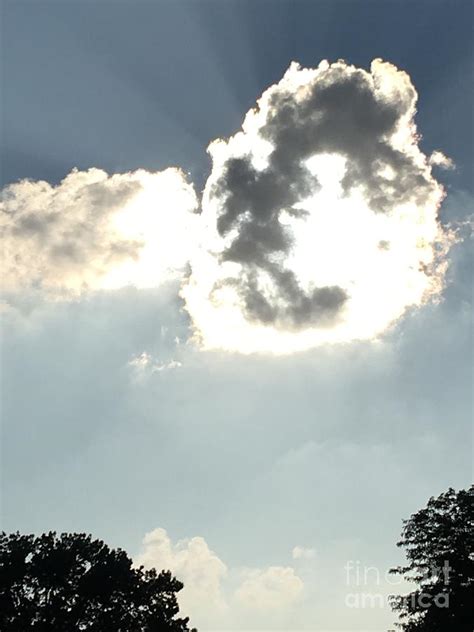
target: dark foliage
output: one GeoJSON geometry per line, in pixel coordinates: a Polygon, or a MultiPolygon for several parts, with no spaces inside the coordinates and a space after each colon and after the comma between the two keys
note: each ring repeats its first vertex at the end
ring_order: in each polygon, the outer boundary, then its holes
{"type": "Polygon", "coordinates": [[[53,532],[36,537],[32,535],[8,534],[2,532],[0,538],[0,632],[190,632],[187,618],[176,618],[179,610],[176,595],[183,585],[168,572],[157,573],[154,569],[146,571],[142,568],[133,568],[131,560],[124,551],[111,549],[103,542],[84,534],[57,534],[53,532]]]}
{"type": "Polygon", "coordinates": [[[450,489],[436,498],[431,498],[425,508],[417,512],[404,522],[401,541],[397,545],[406,549],[407,565],[393,569],[392,573],[401,575],[417,584],[416,590],[406,596],[393,597],[392,605],[401,618],[402,622],[399,627],[406,632],[472,632],[474,628],[474,485],[468,490],[457,491],[450,489]]]}

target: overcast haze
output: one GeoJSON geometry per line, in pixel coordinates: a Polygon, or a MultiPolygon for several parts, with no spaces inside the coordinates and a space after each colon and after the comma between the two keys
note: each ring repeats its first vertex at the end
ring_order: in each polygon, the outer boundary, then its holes
{"type": "MultiPolygon", "coordinates": [[[[385,571],[401,559],[396,545],[403,520],[448,487],[467,488],[473,475],[472,413],[472,116],[473,98],[472,3],[466,1],[309,2],[269,1],[31,2],[3,0],[2,9],[2,379],[1,528],[8,531],[86,531],[128,551],[137,562],[169,568],[186,584],[179,604],[199,630],[278,630],[387,631],[396,618],[389,608],[350,608],[346,596],[360,590],[346,582],[344,566],[350,560],[385,571]]],[[[395,587],[384,581],[361,590],[388,595],[395,587]]]]}

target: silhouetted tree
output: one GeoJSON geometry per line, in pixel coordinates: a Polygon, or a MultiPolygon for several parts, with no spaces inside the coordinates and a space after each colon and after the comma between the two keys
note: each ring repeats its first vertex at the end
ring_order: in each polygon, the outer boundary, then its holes
{"type": "Polygon", "coordinates": [[[417,512],[404,522],[402,538],[397,545],[406,549],[407,566],[392,569],[392,573],[402,575],[419,586],[410,595],[393,597],[392,606],[402,619],[402,623],[398,625],[406,632],[472,632],[474,628],[474,485],[468,490],[457,491],[450,489],[436,498],[431,498],[426,507],[417,512]]]}
{"type": "Polygon", "coordinates": [[[0,538],[0,632],[189,632],[188,618],[175,618],[179,610],[176,595],[183,585],[168,572],[157,573],[154,569],[146,571],[142,568],[133,568],[131,560],[123,550],[110,548],[103,542],[84,534],[57,534],[53,532],[36,537],[32,535],[8,534],[1,532],[0,538]]]}

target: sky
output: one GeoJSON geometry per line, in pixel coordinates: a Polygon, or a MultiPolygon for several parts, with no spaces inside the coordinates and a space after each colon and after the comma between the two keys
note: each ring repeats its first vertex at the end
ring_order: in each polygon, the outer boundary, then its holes
{"type": "Polygon", "coordinates": [[[396,621],[385,596],[405,589],[385,573],[403,558],[396,545],[404,519],[449,487],[468,487],[473,477],[472,325],[473,97],[472,3],[463,0],[393,1],[180,0],[176,1],[2,1],[2,132],[0,226],[2,236],[1,529],[37,533],[48,530],[87,532],[127,551],[138,564],[171,569],[185,584],[179,604],[199,630],[313,630],[386,632],[396,621]]]}

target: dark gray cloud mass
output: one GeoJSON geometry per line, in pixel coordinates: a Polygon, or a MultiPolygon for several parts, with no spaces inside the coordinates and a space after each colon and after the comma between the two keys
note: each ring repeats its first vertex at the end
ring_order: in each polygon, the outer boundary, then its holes
{"type": "MultiPolygon", "coordinates": [[[[391,66],[378,61],[370,73],[339,62],[321,68],[302,85],[283,81],[264,94],[258,106],[265,117],[258,131],[260,138],[270,143],[273,148],[263,169],[255,167],[252,153],[228,156],[209,193],[219,200],[218,232],[223,237],[236,230],[236,235],[222,253],[222,260],[242,264],[242,274],[238,286],[249,319],[288,329],[335,323],[348,298],[346,290],[340,286],[318,287],[306,292],[299,284],[296,275],[284,266],[283,259],[290,253],[293,243],[287,227],[279,221],[283,212],[298,217],[305,216],[306,210],[294,206],[321,188],[317,178],[308,168],[305,161],[319,154],[337,154],[345,158],[346,169],[341,183],[343,195],[347,196],[356,188],[361,189],[370,208],[376,213],[388,213],[398,204],[409,202],[425,204],[436,186],[419,152],[407,151],[406,145],[393,142],[394,135],[403,124],[409,132],[409,144],[414,135],[410,136],[416,93],[408,77],[391,66]],[[271,279],[273,290],[270,297],[262,288],[258,278],[262,271],[271,279]],[[382,85],[384,73],[388,76],[391,86],[382,85]]],[[[287,75],[298,71],[298,66],[292,65],[287,75]]]]}
{"type": "Polygon", "coordinates": [[[275,149],[271,157],[269,166],[260,172],[251,165],[251,158],[231,158],[226,164],[224,174],[215,185],[214,194],[226,196],[224,211],[218,219],[217,228],[222,237],[238,224],[239,233],[222,255],[224,260],[238,262],[244,266],[246,281],[245,291],[240,288],[248,316],[267,324],[278,324],[296,328],[309,323],[321,323],[335,316],[347,298],[345,291],[338,287],[317,288],[307,294],[300,287],[294,272],[282,268],[272,257],[287,253],[293,244],[287,228],[279,222],[279,214],[285,210],[296,216],[304,214],[302,210],[291,209],[293,205],[310,192],[318,182],[298,160],[290,161],[286,166],[275,164],[279,159],[275,149]],[[270,276],[278,290],[279,298],[277,302],[271,301],[260,291],[256,272],[263,270],[270,276]]]}

